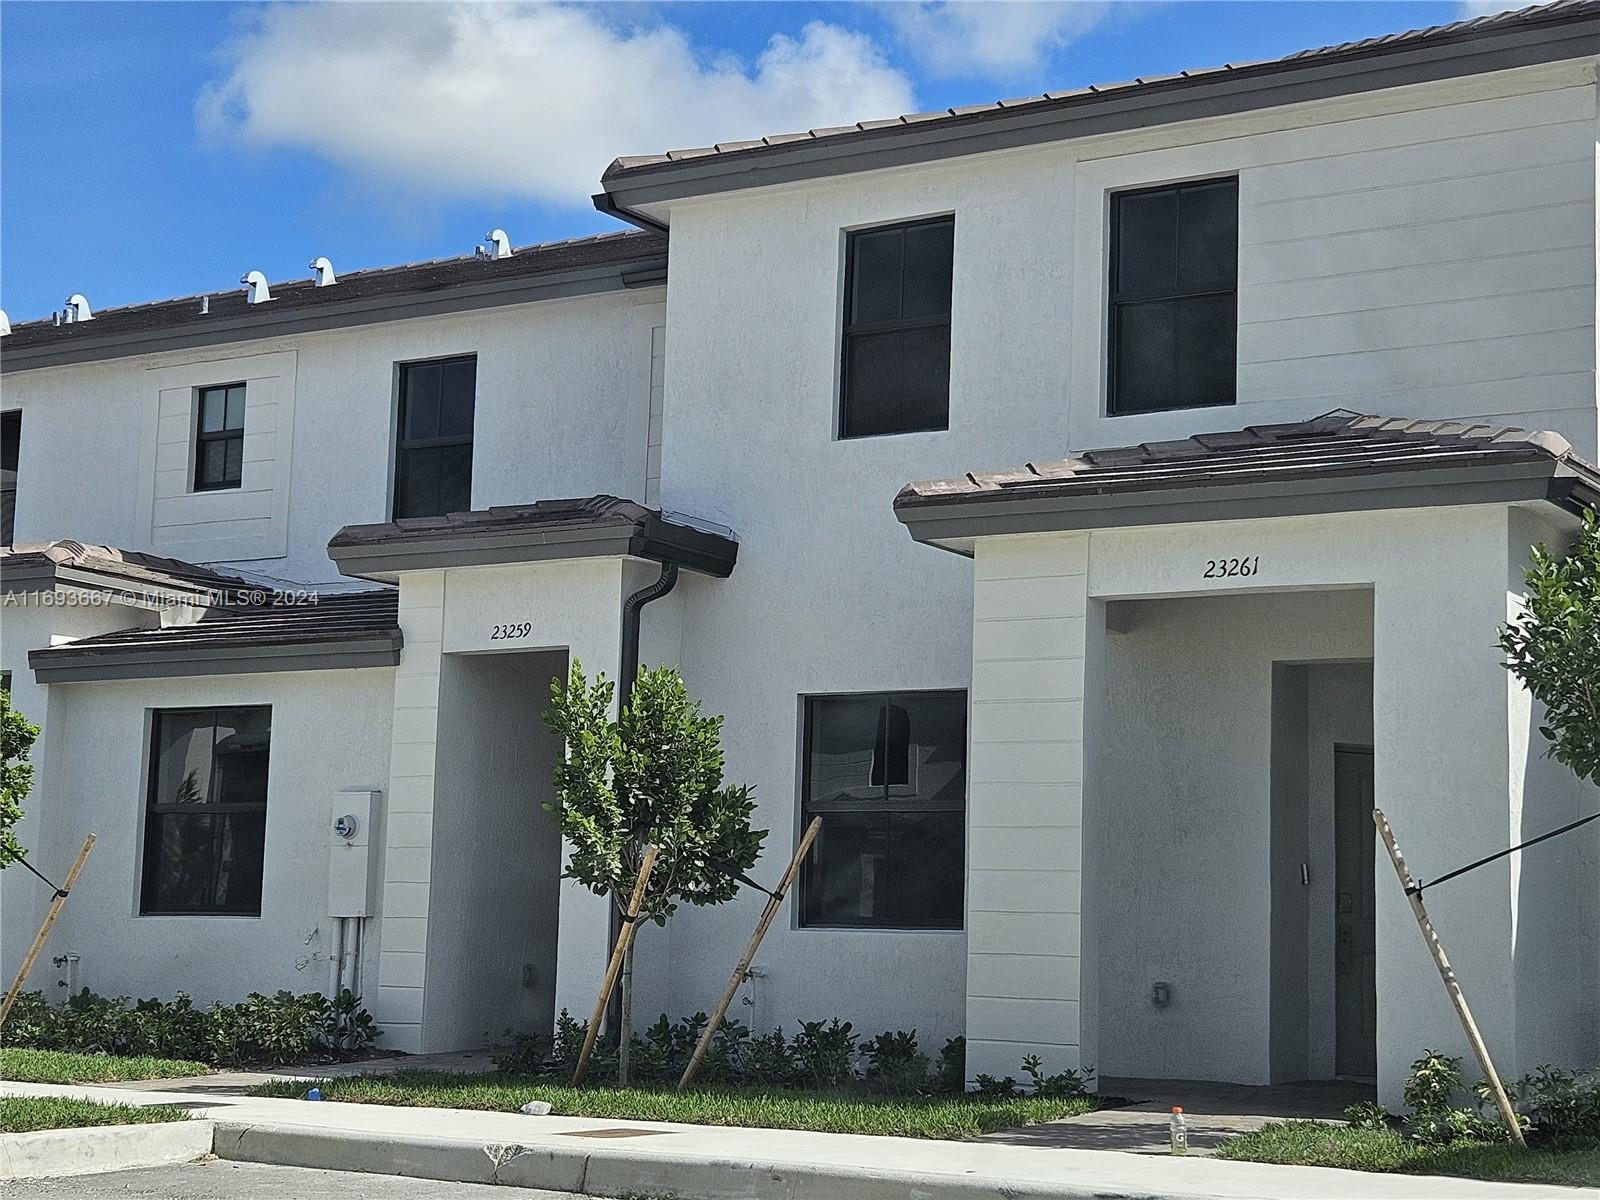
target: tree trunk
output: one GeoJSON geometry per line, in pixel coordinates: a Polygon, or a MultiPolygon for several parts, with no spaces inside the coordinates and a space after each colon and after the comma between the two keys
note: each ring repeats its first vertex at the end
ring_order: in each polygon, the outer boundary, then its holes
{"type": "Polygon", "coordinates": [[[624,955],[620,986],[621,998],[621,1010],[618,1053],[618,1086],[628,1086],[632,1027],[632,1000],[634,945],[630,943],[624,955]]]}

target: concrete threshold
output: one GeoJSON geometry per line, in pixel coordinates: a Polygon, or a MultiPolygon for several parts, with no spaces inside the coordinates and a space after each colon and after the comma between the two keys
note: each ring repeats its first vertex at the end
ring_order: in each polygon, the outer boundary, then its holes
{"type": "Polygon", "coordinates": [[[979,1141],[960,1142],[659,1123],[258,1098],[0,1083],[0,1094],[70,1094],[140,1103],[183,1102],[197,1115],[216,1122],[212,1149],[222,1159],[535,1188],[603,1197],[642,1196],[698,1200],[1114,1200],[1516,1200],[1572,1200],[1572,1189],[1273,1165],[979,1141]]]}

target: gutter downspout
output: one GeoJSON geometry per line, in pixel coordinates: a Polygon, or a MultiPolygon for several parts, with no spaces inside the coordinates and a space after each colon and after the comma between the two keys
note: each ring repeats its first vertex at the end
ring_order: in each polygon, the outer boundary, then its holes
{"type": "MultiPolygon", "coordinates": [[[[675,560],[661,563],[661,572],[656,580],[626,597],[623,603],[620,657],[617,689],[618,719],[628,705],[639,668],[639,649],[641,625],[641,610],[645,605],[666,595],[673,589],[678,579],[679,567],[675,560]]],[[[607,1008],[606,1022],[609,1029],[620,1032],[622,1025],[621,1006],[623,987],[613,992],[607,1008]]],[[[614,904],[610,914],[610,945],[614,945],[621,931],[621,918],[614,904]]],[[[630,949],[626,966],[630,972],[632,954],[630,949]]]]}
{"type": "Polygon", "coordinates": [[[666,562],[661,565],[661,573],[657,580],[628,596],[623,602],[621,645],[617,692],[619,717],[628,704],[639,667],[639,649],[642,607],[670,593],[677,582],[679,568],[677,562],[666,562]]]}

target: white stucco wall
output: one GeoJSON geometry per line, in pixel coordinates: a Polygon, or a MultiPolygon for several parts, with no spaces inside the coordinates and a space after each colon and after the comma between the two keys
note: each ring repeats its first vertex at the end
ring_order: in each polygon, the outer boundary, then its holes
{"type": "MultiPolygon", "coordinates": [[[[1170,674],[1147,663],[1141,674],[1160,685],[1140,694],[1117,668],[1116,636],[1090,621],[1085,716],[1089,753],[1085,846],[1096,845],[1100,815],[1125,815],[1127,781],[1155,769],[1149,788],[1197,791],[1185,776],[1160,777],[1166,752],[1118,761],[1103,722],[1122,705],[1167,712],[1170,689],[1197,701],[1196,686],[1227,690],[1233,670],[1205,672],[1212,643],[1257,636],[1273,647],[1276,607],[1292,614],[1302,592],[1370,588],[1376,804],[1387,813],[1416,876],[1432,877],[1592,810],[1593,788],[1539,760],[1533,707],[1504,669],[1494,633],[1513,608],[1530,535],[1557,543],[1564,529],[1546,510],[1484,505],[1095,531],[1087,536],[1089,612],[1101,601],[1262,593],[1253,620],[1197,626],[1170,674]],[[1259,557],[1259,572],[1247,580],[1205,578],[1206,562],[1220,555],[1259,557]]],[[[1557,928],[1593,930],[1597,891],[1588,850],[1575,840],[1534,863],[1503,859],[1427,896],[1430,910],[1501,1071],[1516,1075],[1543,1062],[1586,1062],[1598,1052],[1590,997],[1600,979],[1594,936],[1559,937],[1557,928]]],[[[1217,969],[1187,987],[1222,988],[1179,1042],[1118,1046],[1125,1027],[1117,976],[1123,955],[1109,939],[1127,910],[1127,888],[1101,884],[1092,870],[1084,876],[1082,930],[1103,978],[1080,993],[1083,1054],[1162,1055],[1161,1073],[1225,1059],[1237,1078],[1258,1080],[1271,1069],[1260,999],[1271,984],[1264,933],[1225,960],[1206,930],[1214,894],[1182,908],[1177,932],[1199,939],[1195,949],[1155,944],[1173,971],[1208,953],[1217,969]]],[[[1373,865],[1377,915],[1378,1070],[1380,1099],[1395,1103],[1408,1065],[1425,1047],[1471,1056],[1387,858],[1377,854],[1373,865]]],[[[1270,715],[1257,690],[1161,726],[1166,739],[1234,741],[1230,723],[1256,712],[1255,739],[1237,761],[1208,744],[1194,772],[1247,800],[1268,788],[1270,715]]],[[[1229,900],[1228,924],[1269,926],[1264,829],[1257,842],[1204,841],[1187,858],[1224,858],[1230,873],[1256,872],[1264,881],[1255,901],[1229,900]]],[[[1358,632],[1324,616],[1272,649],[1291,661],[1365,655],[1342,639],[1358,632]]],[[[1062,587],[1055,546],[1067,534],[993,538],[1013,556],[1032,555],[1035,570],[1013,561],[1011,573],[1062,587]]],[[[1150,880],[1181,887],[1180,865],[1171,862],[1150,880]]],[[[1039,920],[1042,937],[1075,919],[1066,913],[1039,920]]],[[[1308,1036],[1327,1015],[1325,1003],[1307,1008],[1308,1036]]],[[[1224,834],[1216,811],[1201,831],[1210,839],[1224,834]]],[[[1154,898],[1143,908],[1153,926],[1163,914],[1154,898]]]]}
{"type": "Polygon", "coordinates": [[[23,408],[15,539],[19,542],[72,538],[200,561],[232,561],[299,584],[338,580],[325,543],[344,524],[387,520],[391,496],[397,363],[458,354],[478,355],[472,503],[477,507],[607,492],[642,499],[646,486],[654,328],[664,323],[663,290],[655,288],[507,307],[8,375],[4,381],[5,406],[23,408]],[[198,386],[247,380],[244,487],[197,496],[185,493],[182,397],[198,386]]]}
{"type": "MultiPolygon", "coordinates": [[[[1088,788],[1091,856],[1099,909],[1099,1063],[1102,1075],[1271,1082],[1272,977],[1273,963],[1272,894],[1278,880],[1272,853],[1271,771],[1274,663],[1369,659],[1372,645],[1372,598],[1369,592],[1351,590],[1129,602],[1118,631],[1107,634],[1103,692],[1099,698],[1097,768],[1088,788]],[[1150,994],[1156,980],[1170,984],[1170,1004],[1156,1008],[1150,994]]],[[[1290,937],[1301,942],[1334,922],[1330,906],[1318,905],[1320,922],[1299,921],[1290,937]]],[[[1315,979],[1322,994],[1333,979],[1331,961],[1315,979]]],[[[1331,853],[1317,863],[1319,877],[1332,877],[1331,853]]],[[[1331,783],[1322,824],[1331,831],[1331,783]]],[[[1296,799],[1303,812],[1311,799],[1306,787],[1296,799]]],[[[1308,758],[1303,733],[1298,756],[1308,758]]]]}
{"type": "MultiPolygon", "coordinates": [[[[88,832],[100,839],[51,936],[49,953],[79,955],[79,984],[104,994],[170,998],[179,988],[191,991],[197,1003],[238,1000],[251,991],[328,991],[331,925],[327,918],[328,828],[336,792],[347,788],[382,789],[387,771],[392,669],[373,669],[56,685],[49,687],[47,768],[42,774],[42,806],[51,815],[37,851],[41,866],[63,872],[88,832]],[[272,707],[262,916],[138,916],[143,817],[147,794],[151,710],[158,707],[264,705],[272,707]]],[[[8,954],[32,937],[32,915],[13,911],[8,903],[3,915],[8,954]]],[[[53,984],[55,976],[40,974],[32,986],[53,984]]]]}
{"type": "MultiPolygon", "coordinates": [[[[29,649],[135,626],[157,624],[157,613],[105,602],[105,593],[74,590],[50,594],[48,603],[35,594],[6,595],[0,603],[0,669],[10,673],[11,705],[41,730],[29,757],[34,767],[34,788],[24,804],[24,818],[14,828],[19,841],[31,853],[41,854],[35,865],[45,863],[41,843],[44,831],[53,825],[55,810],[49,809],[48,766],[55,727],[51,723],[49,689],[37,682],[26,660],[29,649]]],[[[44,885],[22,869],[0,873],[0,971],[10,983],[52,898],[44,885]]],[[[77,850],[74,846],[65,859],[40,868],[48,877],[51,870],[64,874],[77,850]]],[[[42,974],[32,982],[41,986],[42,974]]]]}
{"type": "MultiPolygon", "coordinates": [[[[1595,80],[1592,63],[1385,92],[1379,95],[673,204],[661,491],[664,506],[728,523],[741,537],[740,565],[729,581],[685,586],[684,668],[710,709],[728,713],[729,775],[757,784],[774,863],[794,844],[798,696],[863,689],[968,687],[972,657],[970,568],[957,558],[911,546],[889,508],[901,482],[1246,424],[1302,419],[1342,406],[1415,415],[1485,417],[1561,430],[1586,455],[1596,451],[1594,244],[1595,80]],[[1224,408],[1120,418],[1102,417],[1105,190],[1235,170],[1241,178],[1239,404],[1224,408]],[[847,441],[833,439],[844,229],[955,212],[950,430],[847,441]]],[[[863,1027],[916,1026],[925,1035],[959,1027],[966,947],[960,935],[783,929],[763,949],[771,1011],[783,1019],[837,1009],[863,1027]],[[840,991],[838,981],[883,975],[917,978],[917,989],[840,991]]],[[[753,902],[682,920],[673,932],[673,1007],[693,1010],[719,987],[755,912],[753,902]]]]}

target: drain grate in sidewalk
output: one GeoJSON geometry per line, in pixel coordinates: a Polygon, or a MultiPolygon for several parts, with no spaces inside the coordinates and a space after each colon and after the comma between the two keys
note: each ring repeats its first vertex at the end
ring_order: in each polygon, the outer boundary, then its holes
{"type": "Polygon", "coordinates": [[[617,1127],[587,1130],[562,1132],[559,1136],[586,1138],[626,1138],[662,1135],[673,1131],[659,1130],[648,1130],[617,1127]]]}

